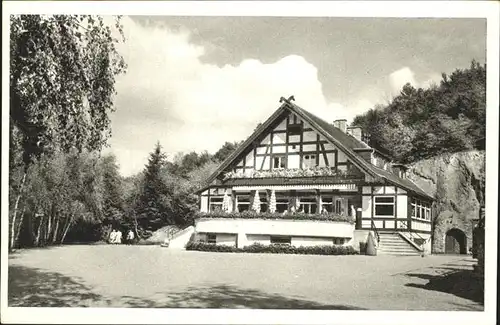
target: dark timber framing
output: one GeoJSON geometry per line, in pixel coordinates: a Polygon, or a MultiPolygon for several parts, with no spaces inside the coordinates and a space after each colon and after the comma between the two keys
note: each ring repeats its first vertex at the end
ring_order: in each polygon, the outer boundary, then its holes
{"type": "Polygon", "coordinates": [[[316,153],[315,157],[316,157],[315,165],[318,166],[319,166],[319,162],[320,150],[319,145],[320,147],[320,135],[318,134],[316,134],[316,153]]]}
{"type": "MultiPolygon", "coordinates": [[[[299,160],[299,168],[302,169],[303,167],[303,141],[303,136],[304,132],[302,131],[300,134],[300,140],[299,155],[300,153],[299,160]]],[[[296,123],[296,116],[294,113],[294,120],[296,123]]],[[[300,123],[303,127],[303,121],[300,121],[300,123]]]]}

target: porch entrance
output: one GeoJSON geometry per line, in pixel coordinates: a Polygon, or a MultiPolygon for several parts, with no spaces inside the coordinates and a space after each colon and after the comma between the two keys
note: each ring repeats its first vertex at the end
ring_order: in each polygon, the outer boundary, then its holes
{"type": "Polygon", "coordinates": [[[462,230],[455,228],[449,230],[446,234],[445,241],[445,254],[466,254],[466,238],[465,234],[462,230]]]}

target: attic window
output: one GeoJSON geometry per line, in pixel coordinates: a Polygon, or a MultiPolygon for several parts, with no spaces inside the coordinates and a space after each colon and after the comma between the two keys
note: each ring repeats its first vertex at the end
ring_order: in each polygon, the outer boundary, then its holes
{"type": "Polygon", "coordinates": [[[282,169],[286,168],[286,157],[284,156],[274,156],[273,159],[273,169],[282,169]]]}
{"type": "Polygon", "coordinates": [[[300,124],[290,124],[289,126],[288,124],[288,129],[289,135],[300,135],[302,131],[302,125],[300,124]]]}

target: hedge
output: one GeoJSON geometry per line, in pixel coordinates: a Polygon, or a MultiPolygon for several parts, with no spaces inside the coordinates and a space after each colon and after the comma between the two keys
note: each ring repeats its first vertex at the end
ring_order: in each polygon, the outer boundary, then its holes
{"type": "Polygon", "coordinates": [[[326,221],[347,222],[352,224],[355,223],[354,217],[338,215],[331,213],[323,214],[319,213],[315,214],[308,214],[299,212],[282,214],[280,213],[272,213],[268,212],[258,213],[254,211],[234,212],[215,211],[213,212],[200,212],[195,215],[195,219],[206,218],[215,218],[238,219],[258,219],[281,220],[289,220],[326,221]]]}
{"type": "Polygon", "coordinates": [[[333,245],[311,246],[307,247],[303,246],[295,246],[284,244],[278,244],[264,245],[257,243],[241,248],[225,245],[218,245],[210,243],[200,242],[191,242],[186,245],[186,250],[198,251],[217,252],[248,253],[267,253],[290,254],[321,255],[356,255],[360,253],[351,246],[333,245]]]}

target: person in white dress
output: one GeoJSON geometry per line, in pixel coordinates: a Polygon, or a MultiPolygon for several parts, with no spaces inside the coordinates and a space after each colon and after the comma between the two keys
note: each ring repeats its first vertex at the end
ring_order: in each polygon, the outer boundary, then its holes
{"type": "Polygon", "coordinates": [[[116,234],[116,244],[121,244],[122,242],[122,233],[119,229],[116,234]]]}
{"type": "Polygon", "coordinates": [[[110,233],[109,238],[109,242],[110,244],[114,244],[116,240],[116,233],[115,229],[111,229],[113,230],[110,233]]]}

